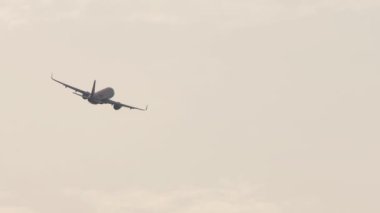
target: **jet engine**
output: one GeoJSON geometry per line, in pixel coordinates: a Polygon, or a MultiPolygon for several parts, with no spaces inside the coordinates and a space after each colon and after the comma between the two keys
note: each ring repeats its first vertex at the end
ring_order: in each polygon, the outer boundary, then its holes
{"type": "Polygon", "coordinates": [[[113,106],[114,110],[118,110],[122,108],[122,105],[118,104],[114,104],[113,106]]]}
{"type": "Polygon", "coordinates": [[[82,98],[86,100],[87,99],[89,98],[91,94],[89,93],[84,93],[82,96],[82,98]]]}

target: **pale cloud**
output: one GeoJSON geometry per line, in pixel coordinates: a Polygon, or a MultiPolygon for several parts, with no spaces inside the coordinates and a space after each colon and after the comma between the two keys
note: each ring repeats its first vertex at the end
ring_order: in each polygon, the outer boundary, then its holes
{"type": "Polygon", "coordinates": [[[85,18],[89,20],[93,18],[97,19],[100,13],[102,19],[110,21],[143,22],[157,24],[184,24],[205,23],[228,26],[240,26],[264,24],[313,15],[323,11],[342,11],[346,10],[355,11],[360,11],[380,7],[380,2],[375,0],[317,0],[303,1],[293,0],[289,1],[267,0],[254,0],[250,1],[238,0],[191,0],[176,1],[172,0],[150,0],[142,2],[116,0],[112,1],[86,0],[70,0],[66,1],[50,0],[8,0],[0,4],[0,21],[11,27],[41,22],[55,22],[63,20],[85,18]]]}
{"type": "Polygon", "coordinates": [[[168,15],[161,13],[146,13],[140,12],[142,13],[133,13],[128,16],[124,18],[124,21],[129,22],[133,22],[133,23],[137,22],[148,23],[157,23],[174,24],[178,24],[180,23],[180,19],[176,16],[168,15]]]}
{"type": "Polygon", "coordinates": [[[8,202],[5,201],[7,201],[19,198],[16,195],[16,194],[9,191],[0,191],[0,212],[3,213],[36,213],[35,211],[30,208],[26,206],[4,204],[8,202]]]}
{"type": "Polygon", "coordinates": [[[350,0],[322,0],[300,1],[280,1],[274,0],[236,1],[224,0],[222,5],[217,13],[216,13],[214,18],[215,22],[223,20],[223,25],[238,26],[246,26],[259,25],[288,20],[301,18],[316,15],[322,12],[330,12],[334,13],[344,11],[348,11],[361,12],[368,9],[380,7],[380,2],[371,0],[364,1],[350,0]]]}
{"type": "Polygon", "coordinates": [[[36,213],[36,212],[30,209],[25,207],[11,206],[0,206],[0,212],[5,213],[36,213]]]}
{"type": "Polygon", "coordinates": [[[258,187],[248,184],[240,184],[235,186],[229,185],[223,185],[215,188],[187,187],[164,192],[140,189],[119,191],[111,193],[111,192],[84,190],[66,190],[64,193],[69,197],[75,197],[86,203],[93,208],[99,213],[117,213],[126,212],[143,213],[147,212],[168,213],[208,213],[212,212],[225,213],[279,213],[284,212],[289,204],[288,202],[278,202],[268,201],[260,197],[258,187]]]}
{"type": "Polygon", "coordinates": [[[4,23],[9,27],[12,27],[20,25],[26,24],[27,21],[22,14],[24,14],[27,12],[28,8],[26,7],[19,7],[12,5],[8,5],[6,6],[1,6],[0,9],[0,21],[4,23]]]}
{"type": "Polygon", "coordinates": [[[70,0],[66,1],[48,0],[33,0],[29,1],[23,0],[6,0],[0,4],[0,22],[11,28],[28,25],[41,22],[54,22],[66,19],[72,19],[80,17],[81,12],[91,0],[70,0]]]}

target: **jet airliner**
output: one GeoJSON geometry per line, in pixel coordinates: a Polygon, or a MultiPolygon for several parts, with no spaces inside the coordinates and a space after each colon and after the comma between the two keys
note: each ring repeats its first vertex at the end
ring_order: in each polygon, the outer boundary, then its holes
{"type": "Polygon", "coordinates": [[[115,110],[118,110],[124,107],[131,109],[135,109],[145,111],[147,110],[148,106],[144,109],[132,106],[126,105],[122,103],[111,100],[111,99],[115,94],[114,89],[110,87],[101,90],[96,92],[95,90],[96,84],[96,80],[94,81],[93,86],[91,92],[85,91],[69,85],[67,84],[57,80],[51,74],[51,79],[56,82],[60,84],[61,84],[67,88],[74,90],[73,94],[80,96],[85,100],[86,100],[92,104],[111,104],[115,110]]]}

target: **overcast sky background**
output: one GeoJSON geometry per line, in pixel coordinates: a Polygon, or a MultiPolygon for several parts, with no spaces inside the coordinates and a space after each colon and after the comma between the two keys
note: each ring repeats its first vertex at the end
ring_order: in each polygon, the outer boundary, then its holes
{"type": "Polygon", "coordinates": [[[334,213],[379,212],[380,171],[379,166],[380,80],[380,0],[286,0],[149,0],[143,1],[61,0],[0,0],[0,88],[2,101],[0,115],[0,212],[9,213],[210,213],[334,213]],[[111,106],[92,106],[49,79],[52,72],[60,80],[89,91],[95,78],[99,89],[112,85],[116,92],[115,100],[142,107],[149,103],[150,110],[146,112],[124,110],[114,111],[111,106]]]}

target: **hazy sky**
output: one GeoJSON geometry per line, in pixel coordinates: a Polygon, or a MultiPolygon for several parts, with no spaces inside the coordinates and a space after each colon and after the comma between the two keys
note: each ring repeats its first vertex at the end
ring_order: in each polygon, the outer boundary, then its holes
{"type": "Polygon", "coordinates": [[[380,183],[380,133],[380,59],[380,0],[374,0],[163,0],[0,0],[0,87],[2,102],[0,113],[0,213],[11,213],[302,213],[379,213],[380,183]],[[114,111],[111,106],[92,106],[49,79],[52,72],[57,79],[90,91],[93,79],[98,80],[98,89],[111,86],[116,90],[115,100],[137,106],[151,105],[148,112],[123,110],[114,111]]]}

